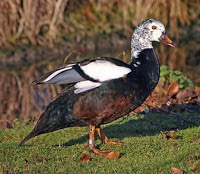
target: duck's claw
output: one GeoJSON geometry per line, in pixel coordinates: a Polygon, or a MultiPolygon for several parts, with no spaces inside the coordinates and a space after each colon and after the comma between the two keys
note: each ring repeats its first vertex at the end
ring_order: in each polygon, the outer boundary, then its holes
{"type": "Polygon", "coordinates": [[[102,140],[103,141],[106,143],[116,145],[124,145],[124,143],[120,142],[113,142],[109,140],[107,136],[105,136],[101,130],[101,128],[99,127],[95,128],[95,126],[90,125],[89,128],[89,150],[99,155],[102,155],[106,157],[104,158],[112,159],[119,158],[120,156],[120,152],[115,152],[111,150],[101,150],[95,147],[95,135],[94,137],[95,132],[96,130],[98,134],[102,140]]]}
{"type": "Polygon", "coordinates": [[[95,146],[91,147],[89,145],[89,149],[90,151],[95,153],[96,154],[105,156],[112,152],[111,150],[101,150],[96,148],[95,146]]]}
{"type": "Polygon", "coordinates": [[[120,146],[125,145],[125,143],[121,142],[115,142],[108,139],[107,141],[103,141],[107,144],[108,144],[120,146]]]}
{"type": "Polygon", "coordinates": [[[120,157],[120,152],[116,152],[109,150],[103,150],[97,149],[94,145],[91,149],[90,147],[90,151],[94,152],[96,154],[105,156],[105,158],[110,159],[116,159],[120,157]]]}
{"type": "Polygon", "coordinates": [[[121,142],[115,142],[110,140],[102,131],[100,127],[101,126],[98,127],[95,129],[98,134],[100,138],[105,144],[120,145],[125,145],[125,143],[121,142]]]}

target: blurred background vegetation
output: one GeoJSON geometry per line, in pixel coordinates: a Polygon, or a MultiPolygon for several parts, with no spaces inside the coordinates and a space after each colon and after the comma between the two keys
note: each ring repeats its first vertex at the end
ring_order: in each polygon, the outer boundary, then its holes
{"type": "Polygon", "coordinates": [[[0,0],[0,67],[1,71],[0,76],[0,101],[2,104],[0,108],[0,119],[5,119],[12,120],[16,118],[23,120],[35,119],[48,103],[61,91],[62,87],[48,86],[31,87],[31,82],[42,74],[57,67],[62,64],[67,54],[74,53],[80,55],[70,58],[69,60],[81,59],[93,56],[110,56],[121,57],[120,54],[124,51],[127,55],[122,57],[124,61],[129,61],[128,55],[130,54],[130,39],[135,27],[142,21],[147,19],[152,18],[162,21],[166,27],[170,37],[178,43],[178,49],[171,49],[161,44],[155,44],[156,49],[161,63],[170,67],[170,69],[176,69],[190,73],[186,74],[193,79],[196,84],[200,83],[200,15],[200,0],[97,0],[78,0],[74,1],[70,0],[0,0]]]}

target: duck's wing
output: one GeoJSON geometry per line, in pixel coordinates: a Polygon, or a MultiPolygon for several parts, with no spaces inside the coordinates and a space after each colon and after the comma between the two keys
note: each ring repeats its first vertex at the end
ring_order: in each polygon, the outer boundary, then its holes
{"type": "Polygon", "coordinates": [[[52,71],[44,75],[40,78],[39,79],[32,82],[33,85],[41,84],[45,83],[52,84],[66,84],[77,83],[75,82],[86,80],[78,73],[77,72],[74,67],[78,65],[75,64],[69,64],[52,71]]]}
{"type": "Polygon", "coordinates": [[[97,87],[101,85],[103,82],[123,77],[129,73],[131,72],[131,66],[115,58],[102,57],[100,58],[90,59],[75,63],[76,64],[69,64],[50,72],[42,77],[38,80],[34,81],[33,84],[49,83],[50,84],[70,84],[75,83],[75,89],[76,87],[75,93],[78,93],[86,91],[97,87]]]}

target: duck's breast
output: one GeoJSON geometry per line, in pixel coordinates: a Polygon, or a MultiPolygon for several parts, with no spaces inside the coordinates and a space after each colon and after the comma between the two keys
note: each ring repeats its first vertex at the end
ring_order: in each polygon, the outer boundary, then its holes
{"type": "Polygon", "coordinates": [[[101,86],[97,88],[87,92],[79,94],[74,104],[72,109],[74,118],[78,120],[82,120],[86,125],[91,124],[96,125],[111,122],[126,114],[135,109],[145,100],[148,95],[149,94],[145,94],[145,89],[142,88],[143,85],[141,81],[137,79],[132,79],[123,78],[115,80],[111,82],[105,83],[101,86]]]}

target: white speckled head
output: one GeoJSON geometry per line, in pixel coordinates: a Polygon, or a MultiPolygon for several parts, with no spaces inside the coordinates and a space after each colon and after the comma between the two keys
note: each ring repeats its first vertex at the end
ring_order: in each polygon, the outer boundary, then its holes
{"type": "Polygon", "coordinates": [[[163,24],[159,21],[157,21],[153,19],[149,19],[145,21],[141,23],[140,23],[135,31],[138,33],[138,30],[140,34],[142,32],[145,37],[145,39],[148,39],[150,41],[158,41],[159,43],[159,38],[161,37],[164,32],[165,34],[165,28],[163,24]]]}
{"type": "Polygon", "coordinates": [[[153,41],[157,41],[159,42],[161,37],[165,32],[165,28],[163,24],[159,21],[152,19],[148,19],[148,20],[141,22],[137,27],[134,32],[132,36],[131,45],[131,50],[132,58],[137,58],[139,53],[143,50],[149,48],[153,48],[152,43],[153,41]]]}

